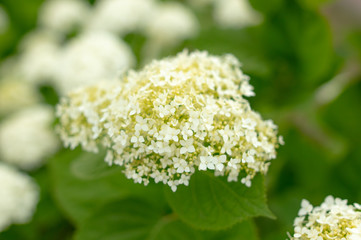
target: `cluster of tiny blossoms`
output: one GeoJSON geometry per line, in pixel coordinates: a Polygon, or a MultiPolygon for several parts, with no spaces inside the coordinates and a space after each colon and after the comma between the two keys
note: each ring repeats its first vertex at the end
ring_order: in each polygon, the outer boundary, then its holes
{"type": "Polygon", "coordinates": [[[361,240],[361,205],[357,204],[351,205],[347,205],[347,200],[336,199],[329,195],[319,207],[313,207],[307,200],[303,200],[297,217],[294,222],[294,235],[290,238],[293,240],[329,240],[333,239],[344,240],[361,240]]]}
{"type": "Polygon", "coordinates": [[[39,194],[39,190],[37,186],[33,180],[27,175],[18,171],[15,169],[0,162],[0,213],[0,232],[7,228],[10,225],[14,223],[24,223],[28,222],[31,218],[35,210],[36,206],[38,202],[39,194]]]}
{"type": "Polygon", "coordinates": [[[174,192],[179,184],[188,185],[190,177],[196,170],[214,170],[215,175],[227,175],[229,181],[236,181],[240,178],[245,185],[250,186],[252,178],[259,172],[265,174],[272,159],[276,157],[276,149],[281,141],[277,136],[277,128],[271,120],[264,121],[257,112],[252,111],[247,100],[242,96],[253,96],[252,87],[249,83],[249,77],[242,73],[238,60],[229,54],[222,57],[211,56],[206,52],[197,52],[189,53],[185,51],[174,57],[152,62],[139,72],[130,71],[121,82],[103,83],[72,92],[68,97],[63,99],[57,110],[60,121],[59,131],[64,144],[73,148],[80,145],[86,150],[97,152],[99,145],[108,149],[105,161],[111,164],[125,166],[125,175],[138,183],[148,184],[150,179],[168,184],[174,192]]]}

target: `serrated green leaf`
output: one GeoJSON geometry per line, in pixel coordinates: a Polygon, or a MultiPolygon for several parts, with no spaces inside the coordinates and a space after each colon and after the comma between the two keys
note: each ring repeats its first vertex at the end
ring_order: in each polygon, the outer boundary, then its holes
{"type": "Polygon", "coordinates": [[[263,179],[261,175],[256,176],[252,182],[252,187],[248,188],[243,184],[239,182],[227,182],[223,177],[216,177],[206,172],[198,172],[192,176],[189,186],[179,186],[177,192],[172,192],[169,188],[165,188],[166,196],[169,204],[182,220],[196,228],[214,230],[218,230],[227,228],[249,217],[263,216],[273,218],[273,215],[267,207],[263,179]]]}
{"type": "Polygon", "coordinates": [[[75,240],[95,240],[99,239],[106,240],[187,240],[216,240],[220,239],[225,240],[257,240],[255,228],[252,222],[246,221],[236,225],[232,228],[225,231],[216,232],[212,231],[202,231],[194,229],[177,219],[177,216],[171,213],[167,214],[143,201],[135,199],[128,199],[108,204],[99,209],[81,225],[75,236],[75,240]]]}

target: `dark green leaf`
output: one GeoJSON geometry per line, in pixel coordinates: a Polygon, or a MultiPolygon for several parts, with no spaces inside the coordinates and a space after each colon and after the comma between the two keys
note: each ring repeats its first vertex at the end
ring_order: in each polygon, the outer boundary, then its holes
{"type": "Polygon", "coordinates": [[[217,232],[196,230],[178,220],[176,215],[172,214],[165,215],[159,208],[155,208],[144,201],[132,199],[127,199],[120,201],[111,203],[100,208],[81,225],[75,237],[75,240],[96,240],[100,239],[105,240],[187,240],[216,240],[220,239],[225,240],[257,240],[255,228],[252,222],[246,221],[236,225],[230,230],[217,232]]]}
{"type": "Polygon", "coordinates": [[[95,208],[99,207],[109,202],[124,198],[130,196],[140,197],[155,204],[161,205],[165,202],[161,185],[153,184],[149,184],[149,186],[143,186],[125,178],[124,174],[116,171],[111,174],[95,179],[82,179],[74,175],[70,167],[73,160],[77,161],[77,158],[83,156],[79,148],[76,151],[64,150],[59,153],[55,158],[50,161],[50,169],[54,188],[54,192],[56,199],[66,214],[75,224],[79,224],[83,220],[93,213],[95,208]]]}
{"type": "Polygon", "coordinates": [[[249,188],[239,182],[228,182],[223,178],[214,176],[208,173],[199,172],[192,176],[189,186],[180,186],[177,191],[173,193],[168,187],[165,191],[167,199],[172,208],[179,216],[182,220],[196,228],[203,229],[220,230],[231,226],[238,222],[250,217],[260,216],[273,217],[266,203],[264,185],[262,176],[257,176],[253,179],[252,186],[249,188]]]}

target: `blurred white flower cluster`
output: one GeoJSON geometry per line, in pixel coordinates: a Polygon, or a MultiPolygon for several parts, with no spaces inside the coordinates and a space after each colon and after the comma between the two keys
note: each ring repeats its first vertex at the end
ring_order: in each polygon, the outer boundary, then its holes
{"type": "Polygon", "coordinates": [[[0,159],[10,164],[12,164],[26,170],[31,170],[38,167],[42,164],[46,157],[54,153],[59,148],[58,140],[51,128],[51,125],[54,119],[52,110],[50,107],[43,105],[35,105],[16,112],[8,117],[0,123],[0,159]]]}
{"type": "Polygon", "coordinates": [[[14,223],[25,223],[29,221],[33,214],[35,210],[39,195],[39,191],[37,186],[33,180],[28,176],[4,164],[0,163],[0,228],[0,232],[5,229],[10,225],[14,223]]]}
{"type": "Polygon", "coordinates": [[[40,96],[35,87],[30,83],[11,78],[9,79],[2,79],[0,82],[0,116],[4,116],[11,113],[21,109],[35,104],[40,102],[40,96]]]}
{"type": "Polygon", "coordinates": [[[253,111],[244,96],[253,96],[252,87],[249,83],[249,77],[241,72],[238,60],[231,55],[220,57],[210,55],[206,52],[190,52],[184,51],[175,57],[154,61],[138,72],[130,71],[121,82],[103,83],[72,92],[68,97],[63,99],[57,110],[60,121],[59,131],[64,144],[73,148],[80,145],[86,150],[97,152],[99,144],[108,149],[106,160],[109,164],[117,164],[125,167],[125,175],[138,183],[148,184],[150,179],[168,184],[174,192],[180,184],[188,185],[190,177],[196,170],[214,170],[215,175],[227,175],[229,181],[240,181],[247,186],[251,185],[252,178],[258,173],[266,174],[271,159],[276,158],[276,149],[281,141],[277,136],[277,127],[271,120],[263,121],[259,114],[253,111]]]}
{"type": "Polygon", "coordinates": [[[257,25],[261,22],[262,18],[261,14],[254,10],[250,4],[248,0],[188,0],[189,4],[197,8],[204,8],[212,5],[213,11],[213,18],[216,24],[223,28],[232,28],[237,29],[249,26],[257,25]]]}
{"type": "Polygon", "coordinates": [[[147,61],[156,57],[164,49],[176,46],[182,41],[196,35],[198,31],[198,21],[189,8],[179,3],[167,3],[156,0],[97,0],[93,6],[81,0],[49,0],[44,2],[39,14],[39,27],[27,36],[23,41],[18,62],[18,74],[22,79],[38,84],[45,84],[54,86],[60,95],[64,95],[69,91],[78,87],[89,85],[102,79],[111,80],[135,65],[135,57],[130,47],[121,38],[128,34],[135,33],[146,37],[142,52],[142,61],[147,61]]]}
{"type": "Polygon", "coordinates": [[[1,34],[6,31],[8,27],[9,21],[8,17],[5,11],[1,5],[0,6],[0,34],[1,34]]]}
{"type": "Polygon", "coordinates": [[[329,196],[328,196],[320,206],[314,207],[306,200],[303,200],[297,217],[294,222],[294,235],[290,238],[293,240],[331,240],[335,239],[344,240],[361,240],[361,205],[357,204],[351,205],[347,205],[347,200],[343,200],[329,196]]]}

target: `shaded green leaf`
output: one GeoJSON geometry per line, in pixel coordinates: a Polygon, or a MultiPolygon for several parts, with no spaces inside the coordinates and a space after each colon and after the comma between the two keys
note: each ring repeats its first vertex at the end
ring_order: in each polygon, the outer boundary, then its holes
{"type": "Polygon", "coordinates": [[[72,162],[78,158],[83,156],[79,148],[74,151],[63,150],[56,155],[49,163],[51,175],[54,187],[54,194],[60,206],[68,217],[73,223],[78,224],[92,214],[95,209],[111,201],[114,201],[118,199],[123,199],[130,196],[139,197],[158,205],[164,205],[165,201],[163,196],[162,185],[150,184],[147,186],[133,183],[133,181],[126,179],[123,173],[115,172],[105,176],[94,179],[82,179],[74,175],[71,166],[72,162]]]}
{"type": "Polygon", "coordinates": [[[167,199],[172,208],[179,216],[182,220],[196,228],[205,229],[218,230],[226,228],[231,226],[238,222],[250,217],[260,216],[273,217],[273,215],[268,208],[266,202],[264,185],[262,176],[256,176],[253,180],[252,187],[248,188],[243,184],[239,182],[228,182],[223,178],[214,176],[208,173],[199,172],[192,176],[189,186],[180,186],[177,191],[173,193],[168,187],[165,191],[167,199]]]}
{"type": "Polygon", "coordinates": [[[81,179],[95,179],[107,176],[116,173],[121,174],[121,168],[118,166],[109,166],[104,160],[104,153],[99,154],[87,153],[83,153],[83,154],[74,160],[71,164],[71,171],[74,175],[75,176],[81,179]]]}
{"type": "Polygon", "coordinates": [[[177,215],[165,213],[143,201],[134,199],[128,199],[108,204],[99,209],[82,224],[75,236],[75,240],[95,240],[99,239],[106,240],[187,240],[216,240],[220,239],[227,240],[257,240],[255,228],[252,222],[246,221],[236,225],[232,228],[225,231],[216,232],[212,231],[202,231],[194,229],[177,219],[177,215]]]}

